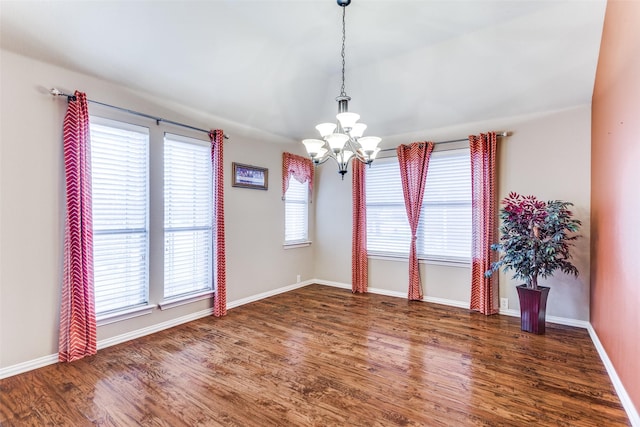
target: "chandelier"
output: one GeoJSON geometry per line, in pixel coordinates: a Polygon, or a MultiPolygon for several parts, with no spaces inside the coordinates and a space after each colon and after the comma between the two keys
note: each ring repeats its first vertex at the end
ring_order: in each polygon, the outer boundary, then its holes
{"type": "Polygon", "coordinates": [[[353,159],[370,165],[380,150],[378,146],[382,138],[371,136],[363,137],[367,124],[357,122],[360,118],[359,114],[348,111],[348,102],[352,99],[345,93],[345,42],[346,38],[345,11],[351,0],[337,0],[337,4],[342,7],[342,47],[341,51],[342,65],[342,82],[340,95],[336,99],[338,106],[337,123],[322,123],[316,126],[322,139],[306,139],[302,141],[314,164],[322,164],[331,158],[337,162],[338,170],[343,180],[349,164],[353,159]]]}

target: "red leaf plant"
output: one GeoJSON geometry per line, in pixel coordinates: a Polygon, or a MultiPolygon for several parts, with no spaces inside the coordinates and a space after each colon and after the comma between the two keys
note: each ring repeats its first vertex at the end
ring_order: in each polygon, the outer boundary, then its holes
{"type": "Polygon", "coordinates": [[[579,236],[575,234],[581,226],[581,221],[572,218],[573,214],[569,209],[572,203],[558,200],[542,201],[531,195],[525,196],[512,192],[501,202],[503,206],[500,212],[501,226],[499,243],[492,244],[491,249],[500,253],[500,259],[492,264],[490,269],[484,273],[488,277],[501,268],[514,271],[513,278],[524,280],[528,288],[538,289],[538,277],[546,278],[553,275],[554,271],[558,270],[577,276],[579,271],[571,262],[570,248],[579,236]]]}

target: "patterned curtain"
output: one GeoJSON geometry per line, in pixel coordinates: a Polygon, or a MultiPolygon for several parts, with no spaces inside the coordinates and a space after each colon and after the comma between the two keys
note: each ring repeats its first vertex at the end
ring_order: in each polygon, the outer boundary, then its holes
{"type": "Polygon", "coordinates": [[[282,173],[282,199],[284,200],[286,191],[288,190],[290,176],[292,176],[300,183],[308,182],[310,198],[311,198],[313,191],[314,167],[312,162],[310,159],[287,152],[283,152],[282,173]]]}
{"type": "Polygon", "coordinates": [[[416,142],[409,145],[401,145],[397,147],[397,151],[406,209],[412,235],[411,239],[409,259],[409,283],[408,300],[422,300],[423,296],[420,280],[419,265],[417,255],[417,231],[422,203],[423,199],[430,156],[434,146],[433,142],[416,142]]]}
{"type": "Polygon", "coordinates": [[[215,252],[214,257],[214,281],[216,288],[214,295],[214,316],[219,317],[223,316],[227,314],[226,300],[226,271],[225,238],[224,201],[224,174],[223,151],[223,140],[224,134],[223,130],[212,130],[209,134],[211,141],[211,150],[212,172],[214,175],[214,217],[215,224],[214,239],[215,252]]]}
{"type": "Polygon", "coordinates": [[[59,362],[70,362],[96,353],[96,322],[94,288],[93,255],[93,242],[90,139],[89,128],[89,118],[86,94],[76,91],[74,97],[70,97],[63,125],[63,135],[66,189],[66,214],[64,244],[64,259],[59,338],[59,362]]]}
{"type": "Polygon", "coordinates": [[[497,196],[496,177],[496,160],[497,144],[495,131],[487,134],[473,135],[469,136],[471,159],[472,187],[472,262],[471,295],[470,309],[475,310],[487,315],[498,313],[498,300],[499,296],[498,283],[498,274],[487,277],[483,274],[489,269],[494,255],[489,246],[496,241],[497,196]]]}
{"type": "Polygon", "coordinates": [[[365,172],[365,164],[359,161],[353,161],[353,168],[352,193],[353,204],[352,247],[352,293],[366,293],[368,286],[368,268],[366,222],[365,172]]]}

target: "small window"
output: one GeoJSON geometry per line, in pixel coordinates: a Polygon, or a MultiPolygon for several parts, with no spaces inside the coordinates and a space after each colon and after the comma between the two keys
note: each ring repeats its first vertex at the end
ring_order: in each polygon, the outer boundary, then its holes
{"type": "Polygon", "coordinates": [[[285,194],[285,245],[292,245],[302,243],[308,243],[308,213],[309,191],[309,186],[308,182],[300,183],[292,176],[290,176],[288,189],[285,194]]]}
{"type": "Polygon", "coordinates": [[[91,117],[90,129],[92,164],[92,197],[95,299],[96,313],[99,315],[119,311],[146,304],[148,300],[148,157],[149,129],[124,123],[91,117]]]}
{"type": "MultiPolygon", "coordinates": [[[[433,152],[430,159],[426,184],[417,236],[418,257],[422,259],[462,262],[470,261],[471,245],[471,188],[470,157],[468,148],[455,150],[433,152]]],[[[411,234],[406,212],[398,162],[397,158],[376,160],[366,171],[367,227],[367,248],[370,255],[408,257],[411,234]]]]}
{"type": "Polygon", "coordinates": [[[209,142],[173,135],[166,133],[164,143],[164,298],[168,299],[213,289],[212,277],[213,251],[213,178],[211,160],[211,151],[209,142]]]}

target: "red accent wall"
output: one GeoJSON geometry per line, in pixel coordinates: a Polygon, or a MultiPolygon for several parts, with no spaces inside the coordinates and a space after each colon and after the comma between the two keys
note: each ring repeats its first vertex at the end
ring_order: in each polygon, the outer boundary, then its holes
{"type": "Polygon", "coordinates": [[[592,104],[591,282],[591,322],[636,409],[640,411],[640,1],[608,0],[592,104]]]}

